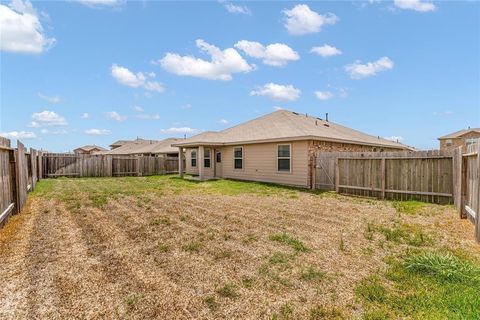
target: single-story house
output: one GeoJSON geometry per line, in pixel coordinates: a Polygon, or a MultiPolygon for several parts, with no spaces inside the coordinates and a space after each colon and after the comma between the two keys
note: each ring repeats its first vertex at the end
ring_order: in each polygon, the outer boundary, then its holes
{"type": "Polygon", "coordinates": [[[463,129],[453,133],[445,135],[439,138],[438,139],[440,143],[440,150],[450,150],[455,149],[462,146],[465,151],[467,146],[471,144],[477,143],[478,139],[480,139],[480,128],[469,128],[467,129],[463,129]]]}
{"type": "Polygon", "coordinates": [[[181,141],[181,139],[172,138],[168,138],[163,140],[147,140],[139,139],[126,143],[121,146],[109,151],[108,151],[103,154],[110,155],[134,155],[155,156],[159,157],[163,156],[174,157],[178,157],[178,148],[172,147],[172,144],[181,141]]]}
{"type": "MultiPolygon", "coordinates": [[[[224,178],[268,182],[310,188],[312,183],[313,164],[316,151],[403,151],[412,149],[406,145],[363,133],[320,118],[285,110],[279,110],[258,118],[218,132],[205,132],[173,144],[186,158],[185,173],[194,175],[198,175],[199,179],[224,178]]],[[[179,172],[183,175],[183,161],[179,161],[179,172]]]]}
{"type": "Polygon", "coordinates": [[[81,147],[80,147],[73,150],[75,154],[82,155],[86,155],[97,154],[108,150],[104,148],[96,145],[86,145],[81,147]]]}

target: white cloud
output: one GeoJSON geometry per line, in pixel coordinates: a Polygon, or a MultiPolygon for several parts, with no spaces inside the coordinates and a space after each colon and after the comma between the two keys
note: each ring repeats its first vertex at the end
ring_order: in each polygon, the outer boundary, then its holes
{"type": "Polygon", "coordinates": [[[328,100],[332,98],[333,98],[333,94],[331,92],[327,91],[314,91],[316,98],[323,101],[328,100]]]}
{"type": "Polygon", "coordinates": [[[290,61],[294,61],[300,58],[297,52],[288,46],[284,44],[280,43],[276,43],[265,46],[258,42],[249,41],[245,40],[241,40],[234,45],[234,47],[243,51],[249,56],[260,59],[263,59],[263,63],[273,66],[282,66],[286,65],[290,61]]]}
{"type": "Polygon", "coordinates": [[[342,54],[342,51],[332,46],[325,44],[325,45],[317,47],[313,47],[310,51],[310,53],[315,53],[323,57],[327,57],[334,56],[342,54]]]}
{"type": "Polygon", "coordinates": [[[161,129],[160,132],[164,134],[191,134],[198,133],[200,130],[188,127],[170,127],[172,128],[165,129],[161,129]]]}
{"type": "Polygon", "coordinates": [[[252,96],[265,96],[271,99],[281,101],[294,101],[298,99],[300,95],[301,91],[291,85],[281,85],[273,83],[268,83],[261,87],[256,90],[251,91],[250,94],[252,96]]]}
{"type": "Polygon", "coordinates": [[[359,79],[364,78],[375,75],[380,72],[392,69],[394,66],[394,62],[387,57],[382,57],[376,61],[365,63],[367,64],[362,64],[358,61],[352,64],[346,66],[345,69],[350,75],[351,79],[359,79]]]}
{"type": "Polygon", "coordinates": [[[273,109],[277,111],[280,110],[284,110],[284,108],[279,106],[274,106],[273,109]]]}
{"type": "Polygon", "coordinates": [[[185,105],[181,105],[180,108],[181,109],[185,110],[188,109],[192,108],[192,105],[190,104],[183,104],[185,105]]]}
{"type": "Polygon", "coordinates": [[[133,109],[137,112],[144,112],[144,109],[142,107],[138,106],[133,106],[133,109]]]}
{"type": "Polygon", "coordinates": [[[40,92],[38,92],[38,97],[50,103],[55,104],[57,104],[62,101],[61,100],[59,96],[49,96],[45,95],[40,92]]]}
{"type": "Polygon", "coordinates": [[[46,110],[41,112],[32,114],[32,118],[34,121],[29,125],[35,125],[36,127],[45,126],[63,126],[67,125],[65,118],[52,111],[51,111],[46,110]]]}
{"type": "Polygon", "coordinates": [[[337,16],[331,13],[328,13],[325,15],[318,14],[317,12],[311,10],[308,5],[303,4],[299,4],[289,10],[284,10],[283,12],[285,16],[285,23],[284,25],[288,32],[294,35],[302,35],[304,34],[320,32],[322,27],[325,25],[331,25],[335,24],[339,20],[337,16]]]}
{"type": "Polygon", "coordinates": [[[147,114],[141,113],[136,115],[136,118],[144,120],[156,120],[160,119],[160,115],[158,114],[147,114]]]}
{"type": "Polygon", "coordinates": [[[224,125],[229,124],[229,121],[225,119],[221,119],[218,121],[219,123],[224,125]]]}
{"type": "Polygon", "coordinates": [[[19,53],[23,53],[38,54],[49,49],[54,45],[56,40],[53,38],[48,38],[45,34],[37,13],[29,1],[13,0],[9,6],[0,4],[0,28],[1,32],[0,43],[0,50],[19,53]]]}
{"type": "Polygon", "coordinates": [[[412,10],[420,12],[426,12],[433,11],[437,8],[436,7],[432,2],[427,2],[419,0],[394,0],[394,5],[399,8],[402,9],[412,10]]]}
{"type": "Polygon", "coordinates": [[[447,111],[433,112],[434,117],[435,116],[446,116],[454,114],[454,112],[449,110],[445,110],[447,111]]]}
{"type": "Polygon", "coordinates": [[[120,0],[77,0],[77,2],[90,7],[111,7],[116,6],[124,2],[120,0]]]}
{"type": "Polygon", "coordinates": [[[390,136],[388,137],[384,137],[384,139],[392,141],[394,141],[398,142],[404,140],[404,138],[400,136],[390,136]]]}
{"type": "Polygon", "coordinates": [[[85,131],[86,134],[91,135],[110,135],[111,133],[111,131],[106,129],[89,129],[85,131]]]}
{"type": "Polygon", "coordinates": [[[143,72],[134,73],[128,69],[122,66],[116,65],[118,64],[113,64],[111,68],[111,73],[114,78],[120,83],[124,85],[136,88],[142,87],[143,88],[150,91],[163,92],[164,90],[163,85],[160,83],[155,81],[151,81],[147,78],[154,78],[156,74],[152,73],[141,73],[143,72]]]}
{"type": "Polygon", "coordinates": [[[41,127],[41,124],[35,121],[31,121],[28,125],[27,123],[27,127],[33,128],[37,128],[41,127]]]}
{"type": "Polygon", "coordinates": [[[89,113],[82,113],[81,118],[84,119],[88,119],[90,117],[89,113]]]}
{"type": "Polygon", "coordinates": [[[182,76],[190,76],[213,80],[222,80],[227,81],[232,79],[232,74],[237,73],[247,73],[255,69],[254,65],[249,65],[237,51],[233,48],[229,48],[222,50],[215,46],[209,44],[203,40],[199,39],[196,42],[197,47],[202,51],[206,53],[211,57],[210,61],[205,60],[191,56],[184,56],[174,53],[168,53],[160,60],[156,63],[160,64],[162,68],[171,73],[182,76]]]}
{"type": "Polygon", "coordinates": [[[36,137],[35,133],[27,131],[13,131],[9,132],[4,132],[0,133],[0,136],[10,139],[32,139],[36,138],[36,137]]]}
{"type": "Polygon", "coordinates": [[[106,112],[105,115],[107,118],[120,122],[124,121],[128,118],[126,116],[122,116],[115,111],[109,111],[111,112],[106,112]]]}
{"type": "Polygon", "coordinates": [[[54,130],[42,129],[41,132],[43,134],[59,135],[63,135],[68,134],[68,131],[64,129],[54,130]]]}
{"type": "Polygon", "coordinates": [[[248,7],[244,6],[241,6],[230,3],[224,3],[223,5],[228,12],[236,14],[242,14],[251,15],[251,11],[248,7]]]}

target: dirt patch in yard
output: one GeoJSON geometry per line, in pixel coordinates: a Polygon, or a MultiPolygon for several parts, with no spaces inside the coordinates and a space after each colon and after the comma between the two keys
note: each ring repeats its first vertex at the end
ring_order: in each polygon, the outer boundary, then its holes
{"type": "Polygon", "coordinates": [[[480,261],[480,255],[473,240],[473,228],[468,222],[459,220],[451,207],[429,205],[424,214],[402,214],[389,202],[289,190],[257,193],[248,191],[224,194],[213,187],[176,185],[177,181],[165,179],[154,181],[155,188],[145,188],[140,192],[132,192],[129,188],[143,178],[125,179],[118,178],[45,181],[30,199],[23,213],[13,218],[0,233],[0,271],[3,281],[0,291],[0,319],[34,318],[110,318],[205,319],[228,318],[255,319],[290,318],[325,319],[360,317],[365,309],[355,294],[355,288],[364,278],[386,270],[385,258],[413,247],[432,246],[455,250],[461,248],[480,261]],[[111,182],[121,186],[114,192],[107,185],[111,182]]]}

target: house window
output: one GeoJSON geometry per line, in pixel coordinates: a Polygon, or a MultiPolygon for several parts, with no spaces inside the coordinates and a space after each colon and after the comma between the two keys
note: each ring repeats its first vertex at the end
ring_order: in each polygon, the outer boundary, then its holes
{"type": "Polygon", "coordinates": [[[217,163],[221,163],[221,152],[217,152],[216,155],[216,161],[217,163]]]}
{"type": "Polygon", "coordinates": [[[235,147],[234,150],[234,169],[243,169],[243,147],[235,147]]]}
{"type": "Polygon", "coordinates": [[[277,148],[277,167],[278,171],[286,172],[290,172],[291,168],[291,145],[289,144],[286,144],[282,145],[278,145],[277,148]]]}
{"type": "Polygon", "coordinates": [[[197,154],[196,150],[192,150],[191,153],[191,167],[196,167],[197,165],[197,154]]]}
{"type": "Polygon", "coordinates": [[[466,143],[467,147],[469,145],[475,144],[477,141],[477,139],[475,138],[469,138],[467,140],[466,138],[466,143]]]}
{"type": "Polygon", "coordinates": [[[211,156],[210,149],[205,149],[204,152],[204,167],[206,168],[210,168],[211,162],[211,156]]]}
{"type": "Polygon", "coordinates": [[[446,146],[451,146],[452,144],[452,140],[451,139],[447,139],[446,142],[446,146]]]}

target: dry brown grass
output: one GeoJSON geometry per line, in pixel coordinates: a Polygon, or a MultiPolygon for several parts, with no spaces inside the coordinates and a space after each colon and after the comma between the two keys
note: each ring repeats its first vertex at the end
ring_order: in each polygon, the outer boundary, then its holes
{"type": "Polygon", "coordinates": [[[23,213],[13,218],[0,233],[0,270],[2,281],[0,292],[0,319],[39,318],[59,319],[72,318],[193,319],[239,318],[244,319],[299,318],[326,319],[360,317],[363,308],[355,297],[354,289],[361,280],[385,268],[384,258],[408,245],[403,242],[388,241],[381,232],[369,232],[368,228],[395,228],[398,224],[420,226],[424,232],[434,239],[435,246],[467,250],[480,259],[472,237],[473,229],[469,222],[459,220],[451,207],[431,206],[430,215],[400,215],[390,203],[339,196],[319,195],[296,191],[294,197],[279,193],[264,195],[245,193],[226,195],[204,192],[203,188],[190,188],[188,192],[168,191],[126,195],[107,200],[105,205],[98,206],[88,200],[100,179],[90,179],[92,185],[85,189],[85,180],[58,180],[50,191],[31,197],[23,213]],[[286,241],[277,241],[271,236],[284,234],[305,246],[308,250],[297,250],[286,241]]]}

